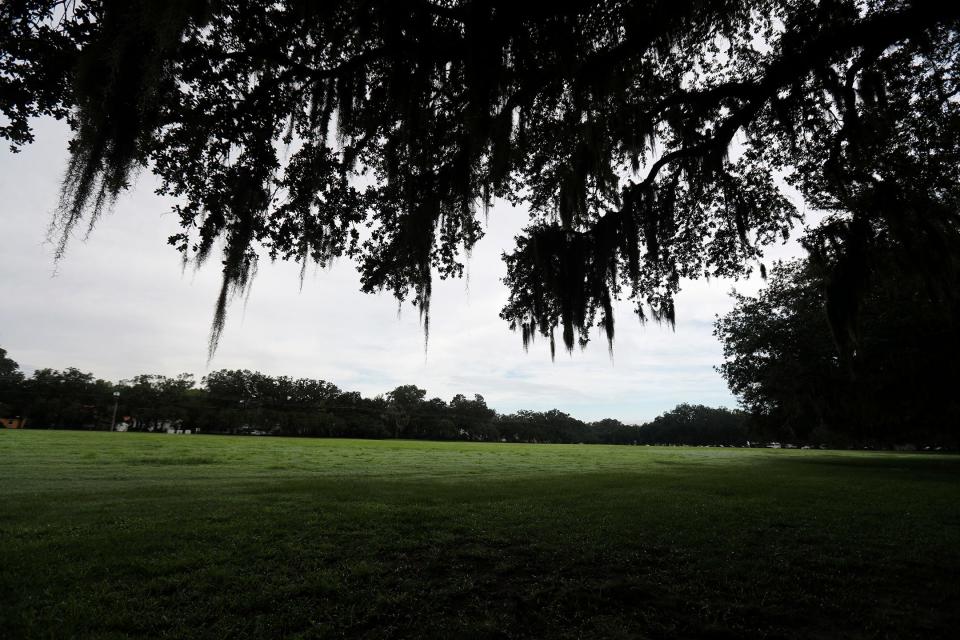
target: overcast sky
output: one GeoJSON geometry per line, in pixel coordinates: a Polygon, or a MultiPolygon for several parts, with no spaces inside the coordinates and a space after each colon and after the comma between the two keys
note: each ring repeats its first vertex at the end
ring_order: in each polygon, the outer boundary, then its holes
{"type": "MultiPolygon", "coordinates": [[[[714,369],[722,360],[721,346],[711,334],[714,317],[731,309],[730,289],[755,293],[760,280],[688,282],[677,302],[676,331],[652,323],[642,327],[626,304],[619,307],[613,360],[602,337],[570,355],[560,350],[552,363],[546,341],[535,342],[527,354],[498,314],[507,296],[501,252],[510,249],[527,216],[503,203],[491,209],[486,237],[478,244],[469,263],[470,279],[435,283],[429,349],[425,356],[417,311],[407,304],[398,318],[396,301],[388,294],[360,294],[358,277],[349,261],[309,274],[301,292],[298,265],[262,261],[247,304],[235,300],[216,357],[207,364],[206,343],[220,275],[216,258],[199,271],[181,269],[180,256],[165,240],[179,229],[168,202],[154,194],[155,179],[147,172],[100,222],[89,239],[75,238],[56,271],[47,232],[66,159],[67,128],[59,122],[36,122],[37,141],[17,154],[0,149],[0,346],[26,370],[74,366],[114,381],[141,373],[201,375],[219,368],[246,368],[274,375],[319,378],[370,396],[411,382],[448,401],[456,393],[483,394],[489,405],[501,411],[557,408],[585,420],[613,417],[632,423],[649,419],[682,402],[735,407],[736,401],[714,369]]],[[[798,251],[792,244],[767,253],[781,258],[798,251]]]]}

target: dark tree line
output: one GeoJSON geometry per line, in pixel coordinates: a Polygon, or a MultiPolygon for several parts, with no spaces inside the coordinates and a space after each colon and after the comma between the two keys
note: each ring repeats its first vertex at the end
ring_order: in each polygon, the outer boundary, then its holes
{"type": "Polygon", "coordinates": [[[164,432],[169,429],[184,429],[214,434],[252,434],[321,437],[384,438],[526,442],[541,443],[743,445],[747,438],[743,413],[685,404],[643,426],[627,425],[611,418],[590,424],[556,410],[543,412],[525,411],[501,415],[489,407],[482,396],[455,395],[448,403],[440,398],[427,399],[425,390],[408,384],[369,399],[324,381],[271,376],[244,370],[221,370],[210,373],[197,384],[190,373],[175,377],[140,375],[115,385],[73,368],[62,371],[42,369],[27,377],[0,351],[0,417],[25,417],[27,428],[109,429],[115,392],[119,392],[118,420],[129,430],[164,432]]]}
{"type": "Polygon", "coordinates": [[[7,358],[5,350],[0,349],[0,418],[24,417],[29,421],[35,420],[41,425],[56,427],[77,427],[105,425],[111,420],[107,410],[113,390],[112,383],[94,378],[93,374],[83,372],[75,368],[69,368],[62,371],[47,369],[36,370],[31,377],[25,377],[19,370],[17,363],[7,358]]]}
{"type": "Polygon", "coordinates": [[[59,222],[64,245],[72,228],[92,223],[143,167],[160,177],[162,193],[175,197],[183,231],[169,239],[189,260],[201,263],[222,246],[223,279],[210,344],[216,346],[230,298],[248,285],[261,256],[324,264],[343,256],[357,262],[364,291],[386,290],[419,306],[428,323],[432,277],[459,276],[465,254],[483,234],[482,212],[497,197],[526,205],[531,222],[506,258],[511,296],[501,316],[528,341],[537,334],[571,348],[599,324],[613,340],[612,300],[627,296],[642,318],[674,322],[674,297],[682,278],[739,275],[758,265],[764,247],[789,233],[799,214],[779,189],[778,175],[796,188],[809,206],[836,213],[817,229],[821,250],[838,254],[827,295],[830,321],[844,349],[852,347],[856,310],[877,255],[892,255],[932,281],[957,254],[960,133],[960,2],[940,0],[580,0],[569,2],[485,0],[283,0],[129,0],[6,0],[0,7],[0,136],[16,148],[32,141],[31,117],[67,118],[74,130],[59,222]]]}

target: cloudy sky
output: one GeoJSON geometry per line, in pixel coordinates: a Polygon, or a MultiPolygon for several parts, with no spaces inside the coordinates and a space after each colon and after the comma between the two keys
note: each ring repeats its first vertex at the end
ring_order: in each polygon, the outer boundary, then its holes
{"type": "MultiPolygon", "coordinates": [[[[200,270],[182,270],[179,255],[165,240],[179,228],[167,202],[153,193],[155,178],[146,172],[86,239],[75,237],[64,260],[55,266],[47,232],[65,163],[68,131],[60,122],[36,122],[37,141],[17,154],[0,149],[0,344],[24,369],[76,367],[114,381],[141,373],[172,374],[189,371],[199,376],[219,368],[246,368],[274,375],[319,378],[370,396],[411,382],[448,401],[455,393],[479,393],[498,411],[557,408],[583,419],[615,417],[628,422],[646,421],[681,402],[733,407],[737,403],[713,368],[722,361],[721,346],[711,334],[714,317],[731,309],[729,291],[755,292],[759,280],[689,282],[679,298],[676,331],[652,324],[642,327],[625,304],[618,309],[616,341],[612,360],[602,338],[570,356],[561,351],[551,363],[547,342],[536,342],[526,354],[519,339],[497,315],[508,294],[500,281],[506,271],[499,257],[525,223],[525,212],[502,204],[491,210],[486,237],[477,245],[469,265],[469,280],[438,282],[434,288],[429,349],[425,355],[417,311],[406,304],[398,318],[396,301],[389,295],[360,294],[358,276],[348,261],[309,274],[301,292],[298,265],[263,261],[247,302],[235,301],[217,355],[207,364],[206,342],[220,277],[217,259],[200,270]]],[[[798,250],[794,244],[767,253],[783,258],[798,250]]]]}

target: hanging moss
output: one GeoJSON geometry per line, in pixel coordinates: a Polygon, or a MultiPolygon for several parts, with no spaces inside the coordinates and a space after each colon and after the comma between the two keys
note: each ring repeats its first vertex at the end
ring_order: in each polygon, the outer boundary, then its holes
{"type": "Polygon", "coordinates": [[[364,291],[387,291],[418,306],[428,335],[433,278],[462,276],[464,257],[483,234],[476,212],[500,197],[529,208],[532,224],[506,259],[511,296],[502,314],[528,346],[535,334],[552,337],[558,327],[565,349],[584,342],[598,324],[612,346],[616,300],[629,298],[641,320],[675,322],[673,299],[683,278],[742,275],[761,259],[763,247],[787,235],[799,216],[778,187],[783,175],[811,205],[837,214],[824,230],[838,256],[835,266],[837,336],[853,335],[856,299],[880,236],[919,271],[934,274],[957,255],[957,126],[958,8],[951,3],[753,1],[508,3],[467,0],[415,3],[348,0],[340,2],[88,2],[64,6],[43,0],[0,7],[0,46],[17,54],[1,58],[0,88],[16,88],[0,105],[10,124],[0,127],[0,135],[19,145],[29,140],[29,116],[70,114],[75,134],[55,228],[61,254],[78,223],[92,225],[144,166],[161,177],[161,193],[174,197],[183,229],[170,242],[200,264],[222,246],[224,282],[215,308],[211,352],[222,332],[230,299],[248,288],[259,257],[326,264],[342,255],[358,261],[364,291]]]}

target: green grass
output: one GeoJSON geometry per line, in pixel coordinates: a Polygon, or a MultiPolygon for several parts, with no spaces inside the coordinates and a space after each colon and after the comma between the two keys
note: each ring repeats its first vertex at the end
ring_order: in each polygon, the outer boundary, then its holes
{"type": "Polygon", "coordinates": [[[439,638],[854,637],[949,637],[960,627],[960,456],[882,453],[324,440],[26,431],[0,431],[0,635],[4,638],[270,638],[435,637],[439,638]]]}

